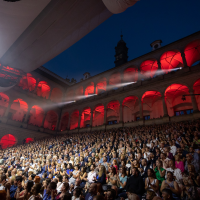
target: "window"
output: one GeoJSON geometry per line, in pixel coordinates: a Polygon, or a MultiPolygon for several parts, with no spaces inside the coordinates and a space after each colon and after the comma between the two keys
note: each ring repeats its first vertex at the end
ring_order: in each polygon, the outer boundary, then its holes
{"type": "Polygon", "coordinates": [[[150,115],[146,115],[148,116],[144,116],[144,120],[149,120],[150,119],[150,115]]]}
{"type": "Polygon", "coordinates": [[[175,116],[185,115],[188,114],[192,114],[193,113],[193,109],[189,109],[187,110],[177,111],[175,112],[175,116]]]}
{"type": "Polygon", "coordinates": [[[140,119],[140,117],[136,117],[136,121],[139,121],[140,119]]]}
{"type": "Polygon", "coordinates": [[[117,124],[117,120],[113,120],[115,121],[108,121],[108,125],[117,124]]]}
{"type": "Polygon", "coordinates": [[[86,124],[86,128],[91,126],[90,125],[90,124],[86,124]]]}

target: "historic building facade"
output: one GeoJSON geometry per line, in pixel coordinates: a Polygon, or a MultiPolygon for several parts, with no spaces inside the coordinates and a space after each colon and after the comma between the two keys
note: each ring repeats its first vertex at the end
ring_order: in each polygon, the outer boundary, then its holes
{"type": "Polygon", "coordinates": [[[95,76],[89,76],[82,81],[72,85],[63,79],[42,67],[24,76],[17,85],[4,93],[0,93],[0,113],[1,119],[0,128],[3,130],[0,135],[2,137],[7,134],[12,134],[20,144],[25,138],[39,138],[46,137],[50,134],[58,134],[89,131],[102,130],[120,127],[156,124],[196,119],[200,117],[200,96],[195,94],[200,94],[200,32],[198,32],[160,48],[153,48],[153,51],[127,62],[127,48],[123,38],[117,43],[115,58],[115,63],[116,67],[95,76]],[[73,102],[69,104],[66,102],[73,102]]]}

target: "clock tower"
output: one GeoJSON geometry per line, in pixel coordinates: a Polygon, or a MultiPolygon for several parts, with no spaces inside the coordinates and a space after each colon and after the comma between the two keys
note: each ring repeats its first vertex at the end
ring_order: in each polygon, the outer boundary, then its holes
{"type": "Polygon", "coordinates": [[[115,62],[115,67],[119,66],[127,62],[128,56],[128,47],[127,49],[126,44],[123,39],[123,35],[121,35],[121,40],[120,40],[115,48],[115,59],[114,64],[115,62]]]}

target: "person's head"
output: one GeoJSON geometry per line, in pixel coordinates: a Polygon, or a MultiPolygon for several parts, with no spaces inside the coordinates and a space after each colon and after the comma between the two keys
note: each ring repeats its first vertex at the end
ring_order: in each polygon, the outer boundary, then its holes
{"type": "Polygon", "coordinates": [[[155,192],[149,189],[148,188],[146,196],[146,200],[151,200],[156,196],[155,192]]]}
{"type": "Polygon", "coordinates": [[[108,189],[106,193],[107,200],[114,200],[116,196],[116,191],[113,189],[108,189]]]}
{"type": "Polygon", "coordinates": [[[16,176],[14,182],[15,185],[17,185],[22,182],[22,176],[16,176]]]}
{"type": "Polygon", "coordinates": [[[162,167],[162,161],[160,160],[156,160],[156,166],[158,167],[162,167]]]}
{"type": "Polygon", "coordinates": [[[92,172],[95,168],[95,165],[93,164],[91,164],[90,169],[92,172]]]}
{"type": "Polygon", "coordinates": [[[142,159],[142,166],[147,166],[147,160],[146,159],[142,159]]]}
{"type": "Polygon", "coordinates": [[[133,191],[129,190],[125,193],[127,193],[128,200],[140,200],[139,196],[134,193],[133,191]]]}
{"type": "Polygon", "coordinates": [[[35,174],[31,174],[28,179],[28,180],[32,180],[33,181],[36,175],[35,174]]]}
{"type": "Polygon", "coordinates": [[[172,191],[169,189],[163,189],[162,192],[163,200],[171,200],[172,198],[172,191]]]}
{"type": "Polygon", "coordinates": [[[100,167],[99,174],[98,174],[100,178],[103,174],[106,174],[106,170],[105,166],[101,165],[100,167]]]}
{"type": "Polygon", "coordinates": [[[40,177],[39,176],[35,176],[34,181],[36,183],[40,183],[40,177]]]}
{"type": "Polygon", "coordinates": [[[79,198],[81,194],[82,191],[80,187],[76,187],[78,188],[75,188],[73,192],[73,196],[75,196],[75,198],[79,198]]]}
{"type": "Polygon", "coordinates": [[[47,187],[46,192],[47,194],[51,194],[51,191],[56,189],[57,186],[56,182],[50,182],[47,187]]]}
{"type": "Polygon", "coordinates": [[[58,180],[58,182],[62,182],[63,178],[62,175],[58,174],[56,177],[58,180]]]}
{"type": "Polygon", "coordinates": [[[174,161],[172,160],[170,160],[169,163],[169,167],[173,169],[174,169],[175,165],[174,161]]]}
{"type": "Polygon", "coordinates": [[[116,175],[117,172],[115,167],[112,167],[111,172],[113,175],[116,175]]]}
{"type": "Polygon", "coordinates": [[[36,185],[35,183],[31,189],[31,191],[34,195],[38,195],[36,194],[40,193],[41,189],[41,184],[40,183],[36,183],[36,185]]]}
{"type": "Polygon", "coordinates": [[[76,186],[80,186],[81,182],[80,178],[76,178],[75,183],[76,186]]]}
{"type": "Polygon", "coordinates": [[[160,157],[163,161],[166,157],[166,154],[165,153],[161,153],[160,156],[160,157]]]}
{"type": "Polygon", "coordinates": [[[67,193],[64,194],[61,198],[61,200],[71,200],[71,194],[67,192],[67,193]]]}
{"type": "Polygon", "coordinates": [[[96,195],[97,191],[97,187],[96,183],[92,183],[89,187],[89,193],[90,193],[94,195],[96,195]]]}
{"type": "Polygon", "coordinates": [[[34,182],[29,180],[25,185],[25,190],[26,188],[28,192],[30,192],[34,184],[34,182]]]}
{"type": "Polygon", "coordinates": [[[131,170],[133,176],[138,176],[139,173],[138,168],[135,167],[134,166],[131,170]]]}
{"type": "Polygon", "coordinates": [[[173,181],[173,173],[170,171],[168,171],[167,174],[167,180],[169,181],[173,181]]]}
{"type": "Polygon", "coordinates": [[[75,170],[78,170],[79,168],[78,164],[77,166],[76,164],[74,167],[75,170]]]}
{"type": "Polygon", "coordinates": [[[65,183],[62,184],[61,191],[63,193],[67,192],[69,188],[69,184],[65,182],[65,183]]]}
{"type": "Polygon", "coordinates": [[[93,200],[103,200],[104,198],[104,196],[102,195],[97,195],[93,197],[93,200]]]}
{"type": "Polygon", "coordinates": [[[188,164],[188,172],[190,173],[191,172],[195,172],[195,168],[194,165],[190,164],[188,164]]]}
{"type": "Polygon", "coordinates": [[[180,161],[180,155],[175,155],[174,158],[175,156],[175,161],[180,161]]]}
{"type": "Polygon", "coordinates": [[[155,179],[155,173],[153,169],[149,168],[147,171],[147,172],[148,177],[154,177],[155,179]]]}
{"type": "Polygon", "coordinates": [[[103,191],[102,184],[100,183],[96,183],[97,187],[97,195],[99,192],[99,194],[103,193],[103,191]]]}
{"type": "Polygon", "coordinates": [[[186,154],[186,159],[189,164],[191,162],[193,158],[191,154],[186,154]]]}
{"type": "Polygon", "coordinates": [[[6,175],[4,174],[3,173],[0,177],[0,183],[4,184],[6,181],[6,175]]]}
{"type": "Polygon", "coordinates": [[[43,173],[42,177],[45,178],[47,178],[47,173],[45,173],[47,172],[43,173]]]}

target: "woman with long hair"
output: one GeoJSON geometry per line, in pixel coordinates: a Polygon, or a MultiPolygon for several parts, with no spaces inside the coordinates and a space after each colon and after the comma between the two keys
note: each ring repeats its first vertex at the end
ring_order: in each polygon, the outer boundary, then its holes
{"type": "Polygon", "coordinates": [[[159,181],[155,178],[155,174],[153,170],[154,169],[149,168],[147,171],[147,175],[149,176],[145,179],[145,190],[151,190],[155,192],[158,197],[159,195],[159,181]]]}
{"type": "Polygon", "coordinates": [[[101,165],[100,168],[98,175],[95,182],[97,183],[101,183],[102,185],[105,184],[106,184],[106,170],[105,166],[101,165]]]}
{"type": "Polygon", "coordinates": [[[107,176],[106,184],[107,183],[109,185],[116,185],[117,187],[117,174],[116,176],[117,172],[116,174],[116,169],[117,168],[113,167],[112,166],[111,171],[107,176]]]}
{"type": "Polygon", "coordinates": [[[165,180],[165,174],[166,170],[163,168],[162,167],[162,161],[160,160],[156,160],[156,166],[154,170],[156,178],[159,182],[159,186],[161,186],[163,180],[165,180]]]}
{"type": "Polygon", "coordinates": [[[34,184],[35,185],[31,188],[31,192],[32,194],[29,199],[27,198],[24,199],[33,200],[37,200],[35,199],[40,200],[42,200],[42,195],[40,194],[41,188],[41,184],[39,183],[38,183],[34,184]]]}
{"type": "Polygon", "coordinates": [[[69,186],[69,184],[65,182],[62,184],[61,191],[58,195],[57,195],[55,199],[57,200],[61,200],[61,198],[66,194],[64,193],[68,192],[69,186]]]}

